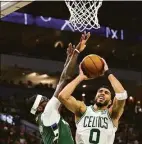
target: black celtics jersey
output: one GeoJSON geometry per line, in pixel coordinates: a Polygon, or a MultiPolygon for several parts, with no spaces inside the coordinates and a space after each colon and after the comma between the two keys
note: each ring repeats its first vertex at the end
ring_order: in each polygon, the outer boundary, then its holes
{"type": "Polygon", "coordinates": [[[74,143],[71,132],[69,125],[63,118],[60,118],[59,122],[57,123],[52,124],[54,125],[48,126],[44,126],[42,121],[41,120],[41,115],[39,115],[38,118],[39,129],[42,137],[42,139],[44,143],[45,144],[74,144],[74,143]],[[57,140],[56,138],[57,136],[57,140]]]}

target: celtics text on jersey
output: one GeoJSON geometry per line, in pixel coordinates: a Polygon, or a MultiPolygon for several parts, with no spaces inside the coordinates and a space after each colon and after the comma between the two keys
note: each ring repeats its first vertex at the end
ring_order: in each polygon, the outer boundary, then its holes
{"type": "Polygon", "coordinates": [[[77,131],[76,132],[76,144],[113,144],[115,136],[115,133],[117,129],[113,124],[111,118],[110,118],[108,110],[101,110],[95,111],[93,106],[89,106],[84,114],[78,122],[76,122],[77,131]]]}

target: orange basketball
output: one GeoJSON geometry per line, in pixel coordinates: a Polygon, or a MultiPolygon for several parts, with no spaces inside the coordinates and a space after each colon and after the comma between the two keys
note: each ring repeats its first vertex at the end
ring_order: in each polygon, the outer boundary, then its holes
{"type": "Polygon", "coordinates": [[[91,55],[88,55],[83,59],[82,64],[81,66],[84,73],[84,74],[88,76],[88,78],[96,78],[100,76],[103,72],[104,68],[104,63],[101,58],[100,56],[93,54],[89,54],[91,55]]]}

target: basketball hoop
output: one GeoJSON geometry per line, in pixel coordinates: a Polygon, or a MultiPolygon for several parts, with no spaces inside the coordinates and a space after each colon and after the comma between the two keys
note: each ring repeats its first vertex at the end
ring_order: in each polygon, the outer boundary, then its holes
{"type": "Polygon", "coordinates": [[[75,30],[79,30],[81,32],[87,30],[94,29],[92,28],[96,29],[100,28],[100,27],[97,15],[98,13],[98,9],[101,7],[102,3],[103,0],[77,0],[79,1],[73,0],[65,0],[65,2],[70,12],[70,18],[69,20],[72,25],[73,26],[75,30]]]}

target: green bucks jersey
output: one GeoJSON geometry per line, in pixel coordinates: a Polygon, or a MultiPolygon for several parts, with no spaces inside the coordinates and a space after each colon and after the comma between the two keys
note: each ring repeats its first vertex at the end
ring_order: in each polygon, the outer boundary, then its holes
{"type": "Polygon", "coordinates": [[[68,123],[63,120],[60,115],[58,110],[60,105],[60,103],[58,99],[54,97],[52,97],[45,107],[44,112],[37,117],[37,123],[38,121],[39,128],[44,144],[74,144],[74,143],[71,132],[70,128],[68,123]]]}
{"type": "Polygon", "coordinates": [[[39,115],[38,125],[39,123],[39,128],[44,144],[55,144],[53,143],[62,144],[74,144],[74,143],[71,132],[70,128],[68,123],[63,120],[63,118],[60,118],[59,122],[56,126],[56,124],[54,124],[54,127],[50,126],[44,126],[41,120],[40,121],[40,117],[39,115]],[[55,142],[54,140],[56,136],[54,132],[54,130],[55,132],[57,128],[59,133],[56,134],[60,136],[58,138],[55,142]]]}

